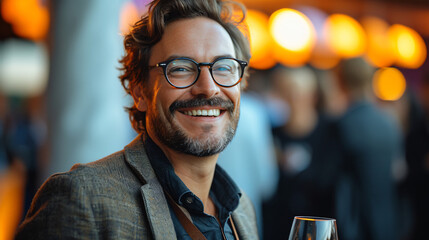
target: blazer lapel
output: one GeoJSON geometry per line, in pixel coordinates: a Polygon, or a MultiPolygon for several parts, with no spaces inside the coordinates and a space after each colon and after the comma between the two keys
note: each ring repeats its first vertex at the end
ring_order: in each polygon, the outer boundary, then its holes
{"type": "Polygon", "coordinates": [[[237,229],[240,239],[241,240],[255,240],[259,239],[256,223],[256,217],[253,206],[250,200],[246,194],[242,192],[242,195],[240,199],[240,203],[238,208],[233,212],[232,216],[235,226],[237,229]]]}
{"type": "Polygon", "coordinates": [[[142,135],[138,135],[130,144],[125,147],[125,159],[133,170],[138,178],[142,181],[141,193],[148,219],[154,238],[155,239],[176,239],[176,235],[171,217],[170,216],[169,209],[161,185],[157,179],[144,148],[142,139],[142,135]]]}

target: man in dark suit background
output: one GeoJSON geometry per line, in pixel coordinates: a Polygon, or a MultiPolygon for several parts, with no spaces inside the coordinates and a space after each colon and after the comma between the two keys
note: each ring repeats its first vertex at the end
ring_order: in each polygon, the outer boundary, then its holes
{"type": "Polygon", "coordinates": [[[208,239],[257,239],[256,221],[252,204],[248,198],[216,163],[219,154],[232,139],[239,119],[240,93],[246,73],[245,69],[250,56],[248,42],[238,28],[242,21],[232,17],[239,4],[219,0],[199,1],[173,0],[155,0],[150,4],[148,14],[136,23],[131,33],[125,36],[125,55],[121,61],[123,73],[120,78],[125,89],[134,98],[134,105],[128,109],[133,126],[140,135],[123,150],[98,161],[84,165],[75,165],[69,172],[52,175],[43,185],[36,195],[24,221],[18,230],[17,239],[191,239],[204,237],[208,239]]]}
{"type": "Polygon", "coordinates": [[[399,231],[398,198],[393,168],[396,161],[401,161],[401,137],[398,124],[376,104],[376,100],[372,88],[372,79],[375,69],[362,58],[344,59],[338,66],[336,71],[340,86],[345,96],[347,109],[339,120],[338,125],[341,144],[338,149],[342,149],[344,154],[338,185],[337,200],[337,211],[338,231],[341,239],[353,240],[368,239],[366,240],[399,239],[399,231]]]}

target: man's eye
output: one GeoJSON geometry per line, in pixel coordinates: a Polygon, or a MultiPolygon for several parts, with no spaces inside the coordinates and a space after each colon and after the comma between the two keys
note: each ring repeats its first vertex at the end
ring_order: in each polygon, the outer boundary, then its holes
{"type": "Polygon", "coordinates": [[[192,70],[186,67],[178,67],[180,66],[172,68],[171,67],[170,72],[187,72],[192,71],[192,70]]]}
{"type": "Polygon", "coordinates": [[[224,72],[225,71],[230,72],[232,71],[232,67],[228,65],[223,65],[219,66],[216,66],[214,69],[214,71],[224,72]]]}
{"type": "Polygon", "coordinates": [[[175,74],[181,74],[194,73],[196,70],[191,66],[174,66],[168,69],[168,73],[175,74]]]}

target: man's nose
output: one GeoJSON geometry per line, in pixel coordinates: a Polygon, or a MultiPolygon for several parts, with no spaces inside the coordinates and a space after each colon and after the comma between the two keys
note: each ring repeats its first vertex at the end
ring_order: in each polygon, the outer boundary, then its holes
{"type": "Polygon", "coordinates": [[[220,91],[220,86],[217,85],[214,80],[211,74],[210,75],[209,67],[205,66],[203,66],[202,65],[200,74],[195,84],[193,85],[191,90],[192,94],[196,96],[201,95],[207,98],[213,97],[213,96],[217,95],[220,91]]]}

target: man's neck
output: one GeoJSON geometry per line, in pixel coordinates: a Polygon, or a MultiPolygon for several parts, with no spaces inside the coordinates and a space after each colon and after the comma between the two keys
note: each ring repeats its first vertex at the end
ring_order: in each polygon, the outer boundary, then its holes
{"type": "Polygon", "coordinates": [[[211,161],[204,159],[193,159],[192,161],[188,161],[191,159],[183,159],[171,158],[167,156],[173,166],[174,170],[176,174],[191,191],[197,196],[198,196],[203,203],[204,207],[204,212],[215,216],[215,210],[214,205],[209,196],[210,189],[212,184],[214,175],[217,156],[216,159],[211,159],[212,163],[197,163],[194,161],[211,161]]]}
{"type": "Polygon", "coordinates": [[[217,160],[218,154],[212,156],[202,157],[198,157],[178,152],[171,149],[162,144],[155,139],[152,139],[161,149],[164,153],[172,165],[176,174],[189,189],[203,202],[204,206],[204,211],[208,213],[213,215],[214,206],[212,202],[209,198],[209,194],[213,179],[217,160]]]}

